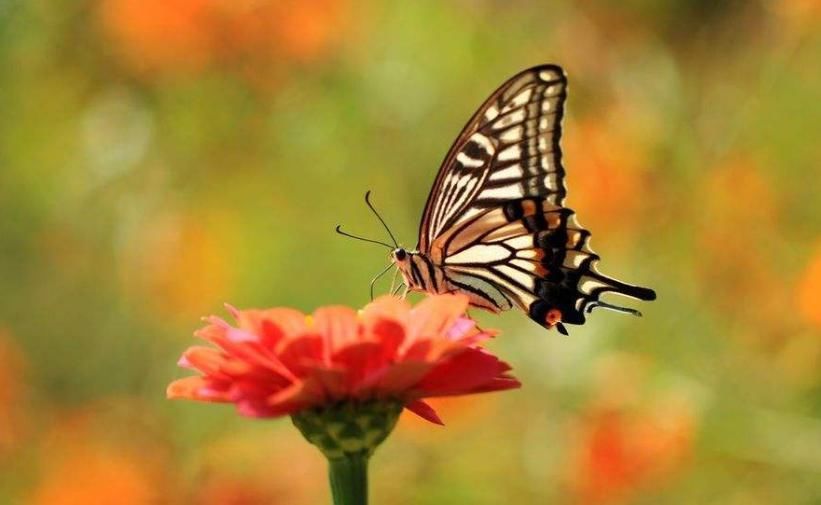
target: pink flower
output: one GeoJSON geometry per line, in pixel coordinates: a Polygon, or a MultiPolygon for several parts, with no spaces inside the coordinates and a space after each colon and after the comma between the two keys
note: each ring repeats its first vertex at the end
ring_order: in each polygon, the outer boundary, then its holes
{"type": "Polygon", "coordinates": [[[409,410],[434,423],[442,424],[436,413],[423,399],[431,397],[452,396],[517,388],[521,384],[509,374],[510,366],[477,345],[492,334],[477,329],[474,322],[464,315],[468,305],[467,298],[461,295],[430,296],[412,308],[407,302],[394,297],[381,297],[359,311],[340,306],[324,307],[307,316],[297,310],[286,308],[242,311],[229,307],[236,327],[213,315],[206,319],[209,324],[195,333],[217,347],[190,347],[178,363],[183,367],[198,370],[201,375],[179,379],[168,386],[168,398],[184,398],[203,401],[234,403],[242,415],[253,417],[273,417],[293,414],[310,408],[333,405],[345,401],[398,400],[409,410]]]}

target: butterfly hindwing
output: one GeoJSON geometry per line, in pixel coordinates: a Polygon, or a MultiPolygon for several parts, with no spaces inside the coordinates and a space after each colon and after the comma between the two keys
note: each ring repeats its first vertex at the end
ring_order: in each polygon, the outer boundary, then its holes
{"type": "Polygon", "coordinates": [[[589,246],[590,232],[579,224],[573,211],[566,208],[553,206],[550,202],[538,199],[524,199],[506,203],[504,207],[506,218],[513,222],[519,221],[532,235],[532,248],[537,252],[538,264],[533,269],[533,293],[536,298],[523,308],[533,320],[543,325],[551,325],[551,318],[558,317],[563,322],[571,324],[584,324],[585,314],[598,305],[618,310],[633,312],[598,300],[602,294],[609,292],[644,300],[655,299],[655,293],[649,289],[627,284],[599,273],[595,266],[600,258],[589,246]]]}
{"type": "Polygon", "coordinates": [[[590,232],[579,225],[572,210],[554,204],[543,198],[527,198],[511,201],[492,209],[486,209],[460,225],[445,237],[443,244],[443,263],[446,277],[460,279],[460,284],[466,284],[483,291],[494,302],[492,310],[504,310],[516,305],[541,325],[550,326],[559,320],[572,324],[582,324],[585,320],[585,314],[598,305],[609,306],[598,299],[606,291],[641,299],[651,299],[656,297],[651,290],[629,285],[603,275],[595,267],[600,257],[590,249],[588,243],[590,232]]]}

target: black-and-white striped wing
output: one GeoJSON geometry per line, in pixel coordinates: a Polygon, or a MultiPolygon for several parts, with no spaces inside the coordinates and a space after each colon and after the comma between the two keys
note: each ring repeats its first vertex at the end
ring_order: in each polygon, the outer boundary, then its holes
{"type": "Polygon", "coordinates": [[[441,266],[451,285],[481,298],[480,306],[493,310],[504,310],[518,306],[539,324],[564,330],[562,323],[583,324],[586,313],[597,306],[632,312],[599,300],[601,293],[612,292],[646,300],[656,298],[652,290],[626,284],[598,273],[595,264],[600,258],[587,246],[590,232],[579,225],[572,210],[562,207],[566,192],[559,143],[567,80],[561,68],[554,65],[544,65],[521,72],[501,86],[472,117],[445,159],[428,200],[420,229],[419,250],[441,266]]]}
{"type": "Polygon", "coordinates": [[[563,183],[564,175],[559,144],[566,88],[566,78],[562,69],[555,65],[542,65],[521,72],[507,81],[486,100],[465,126],[443,162],[428,198],[421,222],[418,250],[425,252],[434,240],[463,216],[472,206],[490,206],[517,198],[540,196],[557,205],[562,205],[566,191],[563,183]]]}

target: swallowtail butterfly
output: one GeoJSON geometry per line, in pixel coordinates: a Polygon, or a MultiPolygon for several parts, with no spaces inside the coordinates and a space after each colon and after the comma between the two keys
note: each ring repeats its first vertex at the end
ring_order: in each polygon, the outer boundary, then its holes
{"type": "Polygon", "coordinates": [[[520,72],[499,87],[472,116],[445,157],[429,195],[421,221],[417,248],[411,251],[396,246],[391,253],[392,263],[397,266],[408,290],[432,293],[461,292],[469,297],[471,305],[497,312],[517,307],[542,326],[568,334],[563,324],[583,324],[587,313],[598,307],[639,315],[638,311],[610,304],[600,299],[601,294],[608,292],[648,301],[656,298],[654,290],[627,284],[602,274],[595,268],[599,257],[588,246],[590,233],[577,222],[574,211],[563,205],[566,192],[559,140],[567,88],[566,75],[560,66],[545,64],[520,72]]]}

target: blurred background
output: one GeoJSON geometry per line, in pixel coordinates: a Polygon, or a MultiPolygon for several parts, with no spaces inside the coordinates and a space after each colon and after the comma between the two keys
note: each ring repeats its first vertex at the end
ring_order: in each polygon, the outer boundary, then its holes
{"type": "Polygon", "coordinates": [[[379,239],[384,235],[362,201],[366,188],[406,247],[415,245],[419,217],[440,161],[468,117],[496,86],[524,67],[551,61],[564,66],[571,81],[564,140],[570,205],[592,232],[603,272],[658,290],[658,301],[640,306],[644,319],[600,311],[568,337],[541,329],[518,312],[479,320],[504,332],[491,345],[525,383],[520,391],[435,403],[448,426],[436,427],[407,416],[372,461],[372,499],[379,504],[510,503],[623,504],[808,504],[821,502],[821,146],[821,5],[815,0],[574,2],[279,0],[0,0],[0,465],[0,503],[36,505],[114,504],[308,505],[329,503],[323,459],[285,419],[265,422],[239,418],[230,407],[165,401],[165,385],[185,373],[174,366],[203,315],[222,312],[223,301],[242,307],[286,305],[308,310],[325,303],[365,304],[368,280],[388,262],[384,250],[333,234],[335,224],[379,239]]]}

